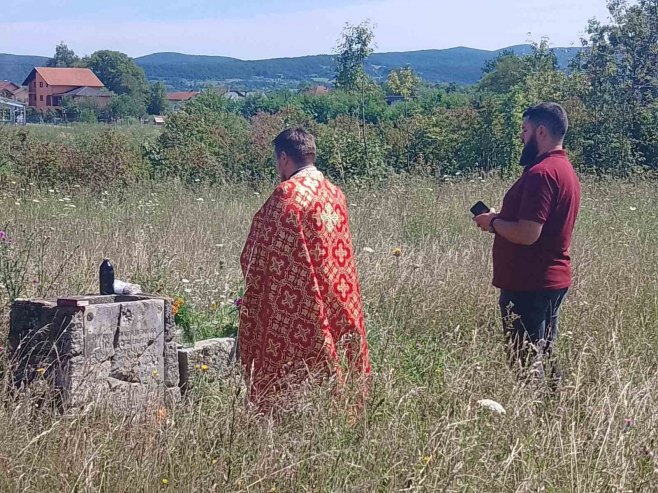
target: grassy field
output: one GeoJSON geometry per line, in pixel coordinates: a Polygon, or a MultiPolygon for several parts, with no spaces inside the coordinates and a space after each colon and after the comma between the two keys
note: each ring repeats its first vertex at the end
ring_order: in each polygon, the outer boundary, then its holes
{"type": "MultiPolygon", "coordinates": [[[[566,377],[565,387],[559,394],[520,384],[506,366],[494,287],[490,285],[492,238],[475,229],[467,211],[476,199],[498,205],[508,184],[495,180],[452,183],[407,179],[377,190],[346,190],[363,293],[374,374],[373,388],[363,415],[354,423],[347,419],[344,404],[316,392],[278,422],[263,421],[246,411],[239,381],[198,384],[193,401],[171,411],[166,420],[129,421],[102,412],[85,416],[58,416],[32,405],[29,400],[8,401],[0,408],[0,491],[105,491],[112,492],[173,491],[314,492],[336,491],[567,492],[646,492],[658,490],[658,291],[658,221],[655,183],[587,182],[573,249],[576,278],[563,312],[559,350],[566,377]],[[487,398],[501,403],[507,412],[502,416],[478,407],[477,400],[487,398]],[[401,247],[400,258],[390,252],[401,247]]],[[[246,188],[186,189],[175,185],[145,186],[116,194],[89,196],[79,190],[3,189],[0,198],[1,222],[8,223],[17,248],[34,234],[36,247],[26,280],[27,295],[59,295],[97,291],[97,267],[105,255],[115,262],[118,278],[139,281],[146,289],[184,295],[200,316],[233,299],[241,285],[238,258],[253,214],[267,196],[268,186],[258,193],[246,188]]]]}

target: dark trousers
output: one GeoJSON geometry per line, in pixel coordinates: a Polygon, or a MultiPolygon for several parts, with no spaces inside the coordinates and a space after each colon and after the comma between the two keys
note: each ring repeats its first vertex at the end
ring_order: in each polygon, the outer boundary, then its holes
{"type": "Polygon", "coordinates": [[[558,290],[549,290],[524,292],[501,290],[499,303],[503,320],[504,330],[508,340],[510,363],[516,366],[520,363],[522,367],[530,367],[543,379],[545,371],[544,367],[547,362],[551,363],[553,378],[561,379],[561,373],[553,353],[554,348],[557,341],[559,312],[568,290],[568,288],[558,290]]]}

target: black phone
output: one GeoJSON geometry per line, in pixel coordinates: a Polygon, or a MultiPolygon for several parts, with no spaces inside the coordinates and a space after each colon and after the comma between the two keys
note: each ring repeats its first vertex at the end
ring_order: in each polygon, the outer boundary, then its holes
{"type": "Polygon", "coordinates": [[[471,213],[475,216],[490,212],[490,208],[483,203],[482,201],[478,201],[470,210],[471,213]]]}

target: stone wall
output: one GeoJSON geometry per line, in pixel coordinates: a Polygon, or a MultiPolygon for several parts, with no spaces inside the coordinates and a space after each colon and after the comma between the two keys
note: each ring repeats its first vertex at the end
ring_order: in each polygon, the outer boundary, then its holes
{"type": "Polygon", "coordinates": [[[236,349],[235,338],[219,338],[200,341],[193,346],[179,349],[178,354],[181,392],[186,392],[192,388],[196,378],[207,378],[213,380],[222,380],[228,378],[236,371],[235,364],[235,353],[236,349]]]}

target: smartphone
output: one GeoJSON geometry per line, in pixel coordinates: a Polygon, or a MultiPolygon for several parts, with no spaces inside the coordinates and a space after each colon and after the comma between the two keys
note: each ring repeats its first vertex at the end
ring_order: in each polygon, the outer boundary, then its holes
{"type": "Polygon", "coordinates": [[[478,201],[470,210],[471,213],[475,216],[490,212],[490,211],[489,207],[485,205],[482,201],[478,201]]]}

